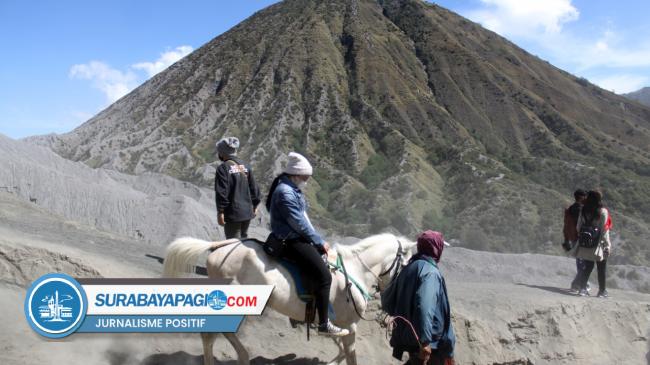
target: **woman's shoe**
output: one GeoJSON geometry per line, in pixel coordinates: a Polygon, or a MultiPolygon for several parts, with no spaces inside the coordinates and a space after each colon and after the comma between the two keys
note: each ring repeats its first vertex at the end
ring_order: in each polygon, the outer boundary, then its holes
{"type": "Polygon", "coordinates": [[[597,297],[602,298],[608,298],[609,296],[607,290],[605,289],[606,290],[599,291],[597,295],[597,297]]]}
{"type": "Polygon", "coordinates": [[[319,335],[322,335],[334,337],[341,337],[346,336],[350,333],[347,329],[343,329],[338,327],[331,323],[331,321],[328,321],[327,323],[319,325],[318,332],[319,335]]]}
{"type": "Polygon", "coordinates": [[[579,293],[578,291],[578,296],[588,296],[590,295],[588,290],[583,288],[584,289],[580,289],[579,293]]]}

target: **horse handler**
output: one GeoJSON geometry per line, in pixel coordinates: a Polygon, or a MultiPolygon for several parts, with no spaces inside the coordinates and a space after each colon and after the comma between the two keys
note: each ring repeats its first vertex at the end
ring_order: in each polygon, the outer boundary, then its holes
{"type": "Polygon", "coordinates": [[[405,364],[446,365],[454,365],[454,357],[455,336],[451,320],[450,307],[444,279],[437,266],[443,251],[445,244],[442,233],[428,230],[419,235],[417,242],[417,254],[413,256],[406,267],[386,290],[382,296],[382,307],[392,317],[395,324],[390,341],[394,357],[400,361],[404,352],[409,352],[409,361],[405,364]]]}

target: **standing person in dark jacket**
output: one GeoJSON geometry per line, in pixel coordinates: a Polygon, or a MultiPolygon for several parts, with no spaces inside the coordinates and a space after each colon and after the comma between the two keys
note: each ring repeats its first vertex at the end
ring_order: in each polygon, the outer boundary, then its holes
{"type": "Polygon", "coordinates": [[[215,187],[216,203],[218,214],[218,224],[224,227],[226,238],[246,238],[250,222],[257,214],[257,207],[260,202],[260,193],[251,169],[236,157],[239,141],[236,137],[225,137],[216,144],[219,159],[224,162],[216,168],[215,187]]]}
{"type": "MultiPolygon", "coordinates": [[[[587,191],[578,188],[574,193],[575,202],[564,211],[564,226],[563,230],[564,238],[562,246],[566,252],[570,251],[577,243],[578,237],[578,233],[577,229],[578,221],[583,204],[587,196],[587,191]]],[[[571,289],[577,292],[580,288],[579,281],[581,276],[581,272],[584,270],[585,264],[583,260],[579,258],[576,258],[576,275],[571,284],[571,289]]]]}
{"type": "Polygon", "coordinates": [[[396,326],[392,333],[390,344],[393,348],[393,356],[401,360],[403,352],[409,352],[409,361],[405,364],[448,365],[454,365],[454,359],[455,336],[451,319],[450,308],[445,281],[438,268],[438,264],[445,245],[443,235],[439,232],[427,230],[420,235],[417,240],[417,254],[412,257],[408,265],[382,295],[382,307],[390,315],[394,317],[399,316],[409,321],[413,328],[405,321],[400,318],[395,319],[396,326]]]}

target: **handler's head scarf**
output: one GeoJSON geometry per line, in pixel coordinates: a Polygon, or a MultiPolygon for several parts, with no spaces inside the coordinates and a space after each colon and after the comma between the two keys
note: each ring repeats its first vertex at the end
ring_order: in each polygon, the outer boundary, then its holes
{"type": "Polygon", "coordinates": [[[444,239],[442,233],[435,231],[427,230],[419,235],[417,239],[417,250],[418,254],[420,254],[432,257],[436,262],[439,262],[441,256],[444,248],[444,239]]]}

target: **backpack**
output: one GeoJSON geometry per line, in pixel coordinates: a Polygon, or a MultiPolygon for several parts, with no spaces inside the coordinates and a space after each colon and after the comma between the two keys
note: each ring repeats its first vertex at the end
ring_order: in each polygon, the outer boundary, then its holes
{"type": "Polygon", "coordinates": [[[592,223],[596,220],[596,217],[592,217],[588,222],[586,216],[578,234],[578,242],[580,247],[588,248],[592,248],[596,247],[600,243],[601,231],[600,227],[592,223]]]}

